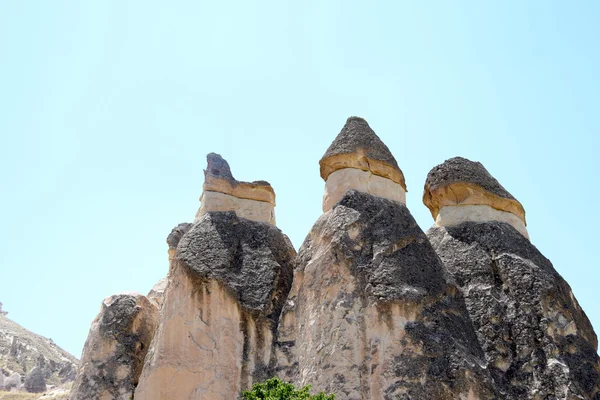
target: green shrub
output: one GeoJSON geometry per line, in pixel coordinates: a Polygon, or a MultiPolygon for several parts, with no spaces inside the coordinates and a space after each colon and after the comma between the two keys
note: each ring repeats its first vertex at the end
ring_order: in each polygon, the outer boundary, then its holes
{"type": "Polygon", "coordinates": [[[260,383],[255,383],[250,391],[245,391],[241,394],[245,400],[335,400],[335,394],[330,394],[328,395],[323,392],[313,395],[309,393],[311,386],[309,385],[297,390],[292,384],[281,381],[277,376],[260,383]]]}

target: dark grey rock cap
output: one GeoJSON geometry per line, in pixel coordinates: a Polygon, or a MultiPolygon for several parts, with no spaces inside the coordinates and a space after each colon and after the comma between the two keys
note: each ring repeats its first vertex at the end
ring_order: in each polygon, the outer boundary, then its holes
{"type": "Polygon", "coordinates": [[[491,193],[507,199],[516,200],[487,170],[480,162],[474,162],[462,157],[454,157],[435,167],[428,173],[425,185],[425,187],[432,191],[440,187],[461,182],[474,184],[479,186],[491,193]]]}
{"type": "Polygon", "coordinates": [[[385,162],[398,169],[399,169],[397,162],[389,149],[370,127],[366,120],[360,117],[352,116],[347,119],[346,123],[338,135],[326,151],[321,160],[323,160],[334,155],[355,153],[360,148],[366,150],[366,156],[372,159],[385,162]]]}

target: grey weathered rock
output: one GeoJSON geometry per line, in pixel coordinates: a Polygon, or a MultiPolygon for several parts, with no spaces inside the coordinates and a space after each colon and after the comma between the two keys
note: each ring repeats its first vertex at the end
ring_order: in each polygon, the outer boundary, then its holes
{"type": "MultiPolygon", "coordinates": [[[[597,353],[597,339],[590,323],[567,284],[550,263],[513,224],[501,221],[469,220],[468,211],[463,214],[465,221],[451,226],[439,226],[437,222],[427,233],[432,245],[463,292],[469,313],[477,332],[477,336],[486,357],[487,366],[503,399],[600,399],[600,365],[597,353]]],[[[456,191],[444,189],[456,182],[471,184],[469,205],[478,205],[499,197],[517,202],[481,165],[461,158],[456,158],[447,161],[430,172],[425,187],[425,203],[432,209],[439,206],[440,213],[457,199],[456,191]],[[484,188],[480,196],[472,196],[479,186],[484,188]]],[[[518,214],[519,208],[504,209],[509,213],[518,214]]],[[[502,208],[509,203],[487,203],[502,208]]],[[[471,210],[463,205],[458,204],[460,210],[471,210]]]]}
{"type": "Polygon", "coordinates": [[[128,400],[132,398],[148,350],[158,321],[158,308],[142,294],[128,292],[111,296],[103,301],[100,312],[93,322],[83,350],[80,368],[70,396],[70,400],[128,400]]]}
{"type": "Polygon", "coordinates": [[[35,367],[28,373],[25,379],[24,386],[25,390],[30,393],[41,393],[46,391],[46,382],[43,370],[41,367],[35,367]]]}
{"type": "Polygon", "coordinates": [[[273,336],[281,309],[290,289],[295,252],[288,238],[272,225],[238,217],[234,212],[206,212],[196,224],[169,235],[169,251],[171,263],[168,286],[161,312],[160,324],[151,346],[135,396],[135,400],[166,399],[235,399],[255,381],[271,377],[274,372],[273,336]]]}
{"type": "Polygon", "coordinates": [[[20,390],[22,386],[22,379],[20,374],[15,372],[8,377],[4,380],[4,390],[9,391],[16,390],[20,390]]]}
{"type": "Polygon", "coordinates": [[[314,389],[335,393],[340,399],[415,399],[496,398],[491,378],[483,366],[484,360],[461,294],[451,280],[427,239],[403,204],[356,191],[350,190],[333,209],[318,219],[299,251],[292,290],[281,318],[278,340],[279,375],[300,385],[312,384],[314,389]]]}
{"type": "Polygon", "coordinates": [[[2,371],[0,369],[0,390],[4,390],[4,385],[5,377],[2,371]]]}
{"type": "Polygon", "coordinates": [[[504,399],[600,399],[600,366],[597,353],[597,338],[589,321],[576,300],[569,286],[555,270],[552,265],[531,243],[508,224],[499,222],[472,223],[467,222],[457,227],[433,227],[426,234],[464,294],[469,312],[488,362],[488,367],[504,399]]]}
{"type": "Polygon", "coordinates": [[[462,157],[454,157],[435,167],[428,173],[426,185],[432,190],[438,189],[439,187],[449,185],[455,183],[470,183],[475,184],[492,193],[498,196],[510,199],[515,199],[487,170],[480,162],[475,162],[462,157]]]}

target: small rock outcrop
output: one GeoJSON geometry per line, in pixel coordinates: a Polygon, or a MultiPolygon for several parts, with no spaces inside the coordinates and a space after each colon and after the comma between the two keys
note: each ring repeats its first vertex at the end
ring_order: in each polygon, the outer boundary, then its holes
{"type": "MultiPolygon", "coordinates": [[[[278,333],[279,375],[300,385],[312,384],[315,390],[334,393],[341,399],[454,399],[495,398],[495,391],[491,378],[483,366],[483,356],[461,294],[446,272],[440,260],[403,202],[375,194],[367,187],[359,186],[345,192],[339,201],[320,217],[303,243],[297,258],[293,287],[283,312],[278,333]]],[[[368,168],[375,165],[399,182],[403,182],[396,163],[389,151],[362,120],[351,117],[323,159],[333,158],[332,149],[354,149],[358,142],[366,160],[361,166],[368,168]],[[385,160],[385,164],[378,164],[372,160],[385,160]],[[380,165],[395,166],[386,170],[380,165]]],[[[355,159],[344,156],[336,159],[352,168],[355,159]]]]}
{"type": "Polygon", "coordinates": [[[462,291],[481,346],[485,354],[487,366],[503,399],[600,399],[600,365],[597,353],[597,338],[588,319],[575,298],[569,286],[548,261],[529,241],[525,230],[524,209],[481,165],[462,158],[453,158],[434,168],[428,176],[425,186],[424,202],[430,209],[437,223],[426,233],[431,243],[462,291]],[[481,212],[481,206],[498,212],[481,212]],[[450,215],[460,216],[448,223],[450,215]]]}
{"type": "MultiPolygon", "coordinates": [[[[274,224],[274,216],[265,219],[249,212],[246,202],[229,202],[225,210],[210,202],[201,209],[195,224],[179,224],[168,237],[170,268],[159,327],[153,340],[135,395],[135,400],[184,399],[235,399],[254,382],[273,376],[276,362],[273,346],[273,339],[279,316],[291,284],[295,251],[290,241],[274,224]]],[[[239,197],[252,187],[232,184],[232,177],[227,164],[220,156],[209,154],[203,199],[207,201],[207,188],[216,188],[215,179],[236,189],[239,197]]],[[[269,201],[249,200],[253,202],[274,205],[274,192],[264,183],[253,183],[255,191],[269,201]]]]}
{"type": "Polygon", "coordinates": [[[42,393],[46,391],[46,382],[42,368],[38,367],[35,367],[28,373],[25,379],[24,386],[25,390],[30,393],[42,393]]]}
{"type": "Polygon", "coordinates": [[[20,374],[16,372],[13,372],[9,377],[5,378],[4,383],[4,390],[7,391],[17,391],[21,389],[22,385],[22,378],[20,374]]]}
{"type": "Polygon", "coordinates": [[[195,223],[206,213],[213,211],[234,211],[238,217],[261,222],[265,222],[275,226],[275,216],[274,212],[275,202],[275,192],[269,183],[265,181],[245,182],[237,181],[233,176],[227,161],[217,154],[211,152],[207,157],[207,168],[204,172],[205,176],[202,195],[200,199],[201,205],[197,213],[195,223]]]}
{"type": "Polygon", "coordinates": [[[80,368],[70,396],[70,400],[130,400],[137,385],[145,357],[147,353],[158,322],[158,307],[144,296],[138,293],[127,292],[108,297],[103,301],[100,312],[93,322],[83,349],[80,368]]]}
{"type": "Polygon", "coordinates": [[[379,138],[364,119],[357,117],[350,117],[339,134],[329,147],[320,161],[320,173],[326,184],[323,199],[323,212],[329,211],[344,195],[348,190],[353,189],[405,204],[406,188],[404,176],[395,159],[387,147],[379,138]]]}

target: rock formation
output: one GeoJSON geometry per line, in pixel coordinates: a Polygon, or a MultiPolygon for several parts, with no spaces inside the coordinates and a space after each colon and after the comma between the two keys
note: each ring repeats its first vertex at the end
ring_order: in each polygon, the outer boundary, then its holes
{"type": "Polygon", "coordinates": [[[466,221],[479,222],[496,221],[508,223],[520,232],[523,236],[528,237],[525,218],[525,212],[521,204],[494,178],[488,172],[481,163],[471,161],[461,157],[455,157],[434,168],[429,172],[425,186],[423,201],[430,210],[437,226],[457,226],[466,221]]]}
{"type": "Polygon", "coordinates": [[[22,378],[20,374],[16,372],[13,372],[9,377],[5,378],[4,383],[4,390],[9,391],[17,391],[21,389],[22,385],[22,378]]]}
{"type": "Polygon", "coordinates": [[[24,387],[27,392],[32,393],[41,393],[46,391],[46,383],[44,375],[43,369],[38,366],[32,369],[27,375],[24,383],[24,387]]]}
{"type": "MultiPolygon", "coordinates": [[[[320,173],[325,182],[323,210],[297,254],[289,240],[275,225],[275,193],[267,181],[243,182],[235,180],[226,161],[214,152],[208,155],[200,207],[194,222],[177,225],[168,236],[169,275],[154,286],[147,296],[123,294],[107,298],[91,327],[71,400],[100,400],[123,399],[150,400],[239,400],[242,390],[275,375],[298,386],[313,385],[313,390],[334,393],[339,400],[446,399],[475,400],[507,399],[558,400],[585,399],[600,400],[600,369],[596,335],[567,284],[528,239],[524,207],[480,164],[456,157],[434,168],[427,177],[423,199],[436,223],[425,235],[405,205],[405,177],[389,149],[362,118],[350,117],[320,161],[320,173]]],[[[19,377],[4,378],[4,385],[21,386],[19,377]]],[[[14,339],[9,354],[21,352],[20,341],[14,339]]]]}
{"type": "Polygon", "coordinates": [[[291,284],[295,250],[287,237],[274,226],[275,219],[272,211],[275,198],[272,188],[267,182],[242,183],[234,180],[225,160],[215,154],[209,154],[201,206],[195,224],[179,224],[168,237],[170,268],[159,326],[149,351],[135,396],[135,400],[172,399],[235,399],[254,382],[273,376],[276,361],[273,349],[273,339],[279,316],[291,284]]]}
{"type": "Polygon", "coordinates": [[[528,241],[523,206],[492,177],[482,165],[462,158],[453,158],[434,168],[428,175],[424,192],[424,203],[429,207],[436,222],[427,234],[433,246],[462,291],[481,346],[486,356],[487,366],[503,399],[600,399],[600,366],[597,352],[597,339],[590,323],[574,296],[569,286],[555,270],[550,262],[528,241]]]}
{"type": "Polygon", "coordinates": [[[387,147],[379,138],[364,119],[356,117],[350,117],[339,134],[330,146],[320,161],[320,173],[326,184],[323,199],[323,211],[327,212],[341,199],[348,190],[354,189],[380,197],[396,201],[405,204],[406,186],[404,176],[395,159],[387,147]]]}
{"type": "Polygon", "coordinates": [[[344,193],[330,190],[325,213],[318,219],[299,251],[292,289],[282,316],[278,334],[279,375],[300,385],[312,384],[314,389],[334,393],[341,399],[454,399],[495,398],[491,377],[483,367],[483,354],[479,346],[461,294],[447,274],[440,260],[404,204],[402,173],[390,152],[363,120],[352,117],[320,162],[323,179],[331,179],[333,168],[343,165],[338,171],[358,168],[394,183],[382,187],[395,188],[395,192],[378,192],[359,181],[346,180],[349,190],[344,193]],[[340,193],[342,197],[334,204],[330,204],[340,193]]]}
{"type": "Polygon", "coordinates": [[[275,226],[275,216],[274,212],[275,202],[275,192],[269,183],[264,181],[246,182],[237,181],[233,176],[227,161],[217,154],[211,152],[207,157],[208,164],[206,169],[202,195],[200,199],[201,205],[196,216],[195,222],[198,222],[205,213],[213,211],[234,211],[238,217],[255,221],[266,222],[275,226]]]}
{"type": "Polygon", "coordinates": [[[81,360],[81,365],[71,393],[70,400],[127,400],[131,399],[138,382],[143,363],[158,322],[158,307],[141,294],[128,292],[111,296],[103,301],[100,312],[93,322],[85,344],[81,360]]]}

